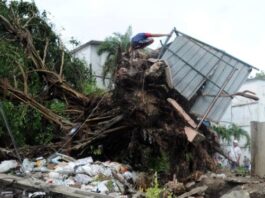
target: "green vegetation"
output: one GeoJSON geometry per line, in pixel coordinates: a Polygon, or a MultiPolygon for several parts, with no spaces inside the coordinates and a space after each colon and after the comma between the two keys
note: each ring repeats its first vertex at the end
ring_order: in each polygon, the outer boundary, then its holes
{"type": "Polygon", "coordinates": [[[130,26],[124,34],[118,33],[113,33],[113,36],[107,37],[103,43],[100,46],[98,50],[98,54],[100,55],[104,53],[108,54],[107,55],[107,58],[105,63],[103,67],[103,82],[105,83],[106,76],[110,76],[111,80],[109,81],[112,81],[117,67],[121,59],[121,56],[123,52],[128,52],[130,47],[130,41],[132,34],[132,29],[130,26]]]}
{"type": "Polygon", "coordinates": [[[146,193],[146,197],[149,198],[159,198],[161,197],[161,193],[165,190],[161,188],[160,189],[158,182],[157,173],[155,173],[154,178],[154,186],[149,188],[147,188],[146,193]]]}
{"type": "Polygon", "coordinates": [[[258,79],[265,80],[265,72],[261,70],[261,71],[256,73],[254,79],[258,79]]]}
{"type": "Polygon", "coordinates": [[[168,157],[167,153],[163,152],[159,155],[154,156],[156,157],[151,157],[150,162],[149,160],[149,165],[150,169],[152,169],[157,172],[168,172],[170,170],[170,166],[169,155],[168,157]]]}
{"type": "Polygon", "coordinates": [[[244,130],[234,124],[233,124],[228,127],[219,126],[215,126],[213,127],[214,131],[216,131],[218,135],[224,142],[230,143],[234,140],[232,139],[236,139],[240,140],[241,138],[245,138],[246,140],[245,148],[250,146],[250,137],[247,131],[244,130]]]}
{"type": "MultiPolygon", "coordinates": [[[[90,71],[84,62],[72,56],[70,52],[65,48],[60,39],[53,29],[54,25],[49,22],[46,11],[40,13],[34,2],[14,1],[0,0],[0,16],[3,20],[0,20],[0,79],[2,84],[6,83],[18,91],[35,100],[40,104],[51,110],[55,113],[61,116],[65,116],[65,111],[67,108],[67,101],[63,97],[57,96],[50,92],[46,93],[47,84],[43,77],[43,71],[37,71],[33,60],[27,50],[30,46],[23,46],[21,40],[14,38],[14,34],[8,30],[7,26],[3,21],[6,19],[9,23],[26,31],[32,36],[32,43],[36,50],[47,70],[59,75],[60,74],[63,81],[65,81],[76,90],[85,94],[100,93],[100,90],[96,88],[95,84],[91,78],[90,71]]],[[[4,107],[10,127],[14,134],[16,140],[20,146],[26,144],[46,144],[50,142],[55,138],[53,134],[58,134],[57,128],[49,122],[43,118],[41,113],[28,104],[22,103],[20,99],[12,97],[8,94],[8,91],[3,88],[0,91],[0,97],[4,107]]],[[[9,146],[10,142],[4,124],[0,118],[0,140],[1,146],[9,146]]],[[[72,38],[70,44],[77,46],[79,42],[72,38]]]]}
{"type": "MultiPolygon", "coordinates": [[[[53,137],[53,130],[54,130],[53,126],[48,123],[44,120],[39,112],[32,108],[23,104],[15,104],[11,102],[7,101],[3,101],[3,107],[11,129],[17,142],[17,144],[21,146],[25,144],[33,145],[36,144],[43,144],[47,143],[51,141],[53,137]],[[47,124],[47,126],[44,125],[47,124]]],[[[10,139],[3,124],[2,119],[1,118],[0,127],[0,140],[1,146],[8,146],[9,142],[8,140],[10,139]]]]}
{"type": "Polygon", "coordinates": [[[242,176],[246,176],[248,173],[249,175],[249,171],[244,168],[243,166],[240,166],[235,169],[235,173],[242,176]]]}

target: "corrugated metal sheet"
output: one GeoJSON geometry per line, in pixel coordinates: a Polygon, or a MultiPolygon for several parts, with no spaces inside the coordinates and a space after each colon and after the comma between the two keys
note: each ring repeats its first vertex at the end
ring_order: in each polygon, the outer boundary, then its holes
{"type": "MultiPolygon", "coordinates": [[[[189,100],[199,91],[200,96],[197,99],[192,107],[190,112],[201,117],[206,113],[208,108],[221,88],[227,80],[227,78],[234,69],[235,68],[237,69],[228,83],[223,90],[230,95],[236,92],[247,78],[252,68],[247,64],[226,53],[211,46],[189,37],[185,36],[177,36],[173,42],[166,50],[162,57],[170,67],[171,71],[171,80],[172,78],[174,88],[182,95],[189,100]]],[[[210,120],[215,121],[219,121],[221,117],[231,101],[231,97],[220,97],[215,104],[207,117],[210,120]]]]}

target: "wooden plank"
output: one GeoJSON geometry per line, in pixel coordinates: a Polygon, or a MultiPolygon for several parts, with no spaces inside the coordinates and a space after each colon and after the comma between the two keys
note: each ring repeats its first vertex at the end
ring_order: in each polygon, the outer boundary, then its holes
{"type": "Polygon", "coordinates": [[[189,142],[191,142],[196,145],[205,139],[205,136],[194,129],[190,127],[185,126],[184,130],[186,135],[189,142]]]}
{"type": "Polygon", "coordinates": [[[196,128],[197,126],[197,124],[195,122],[185,111],[175,100],[171,98],[167,98],[167,100],[174,108],[177,112],[191,127],[196,128]]]}
{"type": "Polygon", "coordinates": [[[28,189],[40,191],[50,192],[56,196],[57,195],[63,198],[112,198],[112,197],[105,195],[91,192],[85,191],[75,188],[66,186],[62,186],[50,184],[48,184],[40,180],[33,178],[26,176],[28,177],[19,177],[12,175],[4,174],[0,174],[0,183],[1,185],[5,185],[9,184],[9,190],[11,186],[10,183],[12,183],[12,187],[17,188],[28,189]]]}

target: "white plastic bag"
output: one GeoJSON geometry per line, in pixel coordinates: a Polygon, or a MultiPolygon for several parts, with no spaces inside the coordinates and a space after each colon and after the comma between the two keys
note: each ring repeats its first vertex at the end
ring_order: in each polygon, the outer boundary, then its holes
{"type": "Polygon", "coordinates": [[[104,181],[99,183],[97,184],[99,185],[95,186],[94,191],[97,192],[101,193],[102,194],[106,194],[110,191],[109,190],[107,186],[107,182],[109,181],[104,181]]]}
{"type": "Polygon", "coordinates": [[[63,166],[59,166],[55,169],[55,173],[56,172],[64,174],[71,174],[75,173],[75,166],[76,166],[74,162],[69,162],[67,165],[63,166]]]}
{"type": "Polygon", "coordinates": [[[56,179],[63,180],[64,178],[65,177],[61,174],[57,172],[51,171],[53,172],[49,172],[48,177],[52,179],[56,179]]]}
{"type": "Polygon", "coordinates": [[[27,173],[29,173],[33,171],[34,166],[34,162],[29,161],[29,159],[27,158],[25,158],[22,163],[22,170],[26,172],[27,173]]]}
{"type": "Polygon", "coordinates": [[[12,169],[16,168],[18,165],[17,161],[15,160],[5,160],[7,161],[2,161],[0,165],[0,173],[4,173],[7,172],[12,169]]]}
{"type": "Polygon", "coordinates": [[[102,172],[102,167],[100,165],[94,164],[89,165],[91,164],[83,166],[82,167],[82,168],[86,174],[87,174],[92,177],[96,176],[97,175],[102,172]]]}
{"type": "Polygon", "coordinates": [[[88,157],[80,159],[79,159],[75,161],[75,165],[80,166],[80,165],[84,165],[93,163],[93,161],[92,157],[88,157]]]}
{"type": "Polygon", "coordinates": [[[77,174],[74,178],[75,181],[80,184],[86,184],[90,183],[93,179],[93,178],[87,175],[83,174],[77,174]]]}

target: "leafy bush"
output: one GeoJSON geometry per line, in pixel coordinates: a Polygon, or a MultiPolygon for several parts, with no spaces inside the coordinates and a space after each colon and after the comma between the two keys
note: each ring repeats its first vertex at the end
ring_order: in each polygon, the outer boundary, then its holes
{"type": "MultiPolygon", "coordinates": [[[[50,123],[46,123],[42,118],[41,114],[35,110],[21,103],[15,104],[11,102],[7,101],[3,101],[3,108],[7,118],[7,121],[13,134],[16,141],[19,146],[22,146],[26,144],[42,144],[49,143],[53,138],[53,127],[50,123]]],[[[1,146],[9,146],[11,142],[10,138],[8,135],[6,128],[2,119],[0,119],[0,140],[1,146]]]]}
{"type": "Polygon", "coordinates": [[[146,193],[146,197],[149,198],[159,198],[161,197],[161,193],[162,193],[164,189],[160,188],[159,187],[157,175],[157,173],[155,173],[154,178],[154,186],[150,188],[147,188],[146,193]]]}
{"type": "MultiPolygon", "coordinates": [[[[32,35],[32,42],[37,52],[43,60],[47,69],[58,74],[63,64],[63,70],[62,75],[64,80],[78,91],[84,91],[88,94],[92,92],[100,92],[92,82],[91,76],[91,72],[84,62],[76,58],[63,46],[57,33],[53,31],[54,27],[49,21],[45,11],[40,13],[34,2],[18,1],[12,1],[0,0],[0,14],[4,17],[13,25],[17,27],[22,26],[32,35]],[[62,65],[62,56],[64,58],[62,65]]],[[[46,107],[50,109],[55,113],[60,115],[65,116],[66,102],[62,99],[52,100],[51,94],[45,102],[47,97],[42,97],[46,83],[43,77],[43,73],[37,71],[34,63],[25,49],[21,40],[14,38],[14,34],[9,31],[4,24],[0,22],[0,80],[4,80],[15,89],[24,93],[46,107]]],[[[3,88],[0,91],[0,95],[10,127],[19,146],[26,144],[32,145],[39,144],[46,144],[53,141],[56,128],[44,119],[41,113],[26,104],[18,102],[8,95],[8,91],[3,88]]],[[[0,140],[1,146],[10,146],[10,142],[4,124],[0,118],[0,140]]],[[[72,44],[79,44],[72,39],[72,44]]]]}
{"type": "Polygon", "coordinates": [[[54,99],[50,105],[50,109],[56,113],[60,115],[63,115],[66,108],[66,107],[65,103],[56,99],[55,100],[54,99]]]}
{"type": "Polygon", "coordinates": [[[159,172],[163,171],[164,172],[168,172],[170,168],[170,163],[168,154],[165,152],[161,152],[161,154],[159,155],[154,156],[156,157],[151,157],[149,164],[149,167],[155,171],[159,172]]]}

